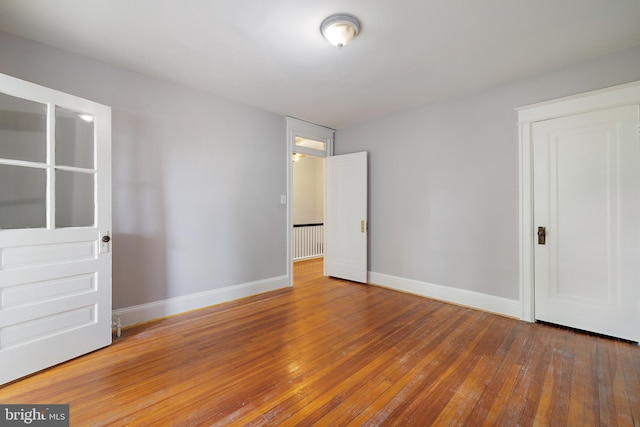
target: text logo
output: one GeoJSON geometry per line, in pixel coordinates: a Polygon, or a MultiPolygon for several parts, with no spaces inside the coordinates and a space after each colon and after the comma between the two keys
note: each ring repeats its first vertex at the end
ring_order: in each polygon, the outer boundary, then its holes
{"type": "Polygon", "coordinates": [[[38,405],[30,404],[16,404],[6,405],[0,404],[0,426],[27,426],[50,427],[69,427],[69,404],[38,405]]]}

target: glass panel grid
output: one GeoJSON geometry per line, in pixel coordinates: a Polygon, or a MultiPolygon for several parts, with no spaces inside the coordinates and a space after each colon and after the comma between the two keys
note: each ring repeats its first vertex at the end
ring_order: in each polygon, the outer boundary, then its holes
{"type": "Polygon", "coordinates": [[[95,129],[93,116],[51,104],[39,103],[0,93],[0,229],[90,227],[95,225],[95,193],[96,189],[95,150],[95,129]]]}

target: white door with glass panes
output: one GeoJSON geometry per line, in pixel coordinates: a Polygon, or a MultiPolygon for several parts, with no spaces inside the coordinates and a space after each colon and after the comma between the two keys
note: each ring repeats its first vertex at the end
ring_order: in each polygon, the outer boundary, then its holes
{"type": "Polygon", "coordinates": [[[4,75],[0,76],[0,385],[108,345],[111,341],[111,111],[109,107],[4,75]]]}

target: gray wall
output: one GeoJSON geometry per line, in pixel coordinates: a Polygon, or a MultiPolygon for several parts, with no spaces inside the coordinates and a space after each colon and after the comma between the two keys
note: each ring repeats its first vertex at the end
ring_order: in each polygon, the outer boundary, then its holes
{"type": "Polygon", "coordinates": [[[518,135],[516,107],[633,81],[640,80],[640,46],[489,90],[336,131],[335,154],[369,150],[370,195],[370,271],[514,299],[519,299],[518,268],[518,135]]]}
{"type": "MultiPolygon", "coordinates": [[[[0,72],[112,106],[113,119],[114,309],[286,274],[286,212],[278,197],[286,192],[285,122],[282,117],[167,83],[23,39],[0,33],[0,72]]],[[[366,150],[370,152],[370,271],[518,300],[518,142],[515,107],[640,79],[640,46],[504,86],[336,131],[336,154],[366,150]]]]}
{"type": "Polygon", "coordinates": [[[280,194],[286,194],[286,126],[284,118],[270,113],[147,77],[136,73],[0,32],[0,72],[111,106],[112,110],[113,196],[113,308],[121,308],[217,288],[286,275],[286,207],[280,204],[280,194]]]}

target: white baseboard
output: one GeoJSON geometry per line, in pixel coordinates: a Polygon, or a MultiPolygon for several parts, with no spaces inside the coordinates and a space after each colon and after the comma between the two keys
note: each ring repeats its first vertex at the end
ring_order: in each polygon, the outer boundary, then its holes
{"type": "Polygon", "coordinates": [[[520,319],[522,311],[520,300],[513,300],[472,291],[438,285],[374,272],[369,272],[369,280],[370,284],[410,293],[452,303],[520,319]]]}
{"type": "Polygon", "coordinates": [[[113,316],[119,316],[123,326],[128,326],[205,307],[254,295],[290,286],[288,276],[280,276],[272,278],[206,291],[125,308],[113,310],[113,316]]]}

